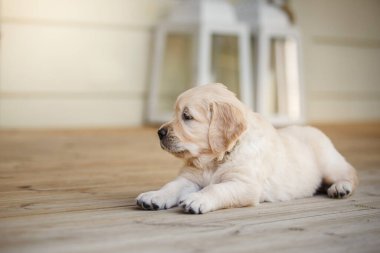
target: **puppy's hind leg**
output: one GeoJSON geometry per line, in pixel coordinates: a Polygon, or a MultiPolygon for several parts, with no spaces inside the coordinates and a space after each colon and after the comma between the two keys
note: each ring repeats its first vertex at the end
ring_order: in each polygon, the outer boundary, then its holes
{"type": "Polygon", "coordinates": [[[323,185],[327,186],[327,193],[328,197],[333,198],[344,198],[349,196],[353,193],[356,188],[358,184],[358,180],[355,168],[348,163],[343,156],[337,152],[333,146],[334,151],[330,150],[329,161],[325,164],[322,172],[323,180],[323,185]]]}
{"type": "Polygon", "coordinates": [[[358,184],[358,180],[355,168],[347,162],[343,156],[338,152],[329,138],[319,130],[314,128],[306,128],[308,131],[306,137],[313,148],[317,162],[322,178],[322,189],[324,188],[328,196],[332,198],[342,198],[350,196],[355,190],[358,184]]]}

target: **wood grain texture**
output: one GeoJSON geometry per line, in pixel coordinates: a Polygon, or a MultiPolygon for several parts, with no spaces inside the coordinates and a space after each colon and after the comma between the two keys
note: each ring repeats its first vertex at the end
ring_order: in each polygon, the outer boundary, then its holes
{"type": "Polygon", "coordinates": [[[321,196],[278,203],[265,203],[256,208],[246,208],[222,210],[203,215],[190,215],[182,213],[180,209],[160,211],[143,211],[135,207],[135,198],[138,193],[156,189],[176,175],[182,162],[160,150],[154,128],[142,128],[123,130],[33,131],[0,131],[0,252],[36,252],[40,253],[47,252],[378,252],[380,247],[380,124],[360,125],[323,125],[319,127],[332,138],[337,147],[358,170],[361,181],[358,191],[351,199],[334,200],[321,196]]]}

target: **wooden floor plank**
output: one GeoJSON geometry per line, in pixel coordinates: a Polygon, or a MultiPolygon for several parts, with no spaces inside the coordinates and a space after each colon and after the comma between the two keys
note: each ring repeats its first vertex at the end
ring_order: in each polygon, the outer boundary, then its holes
{"type": "Polygon", "coordinates": [[[181,162],[161,150],[156,139],[155,129],[145,128],[109,130],[47,131],[0,131],[0,252],[32,252],[182,252],[380,252],[380,124],[322,125],[318,126],[331,137],[337,147],[358,170],[361,183],[359,189],[351,199],[335,200],[320,196],[278,203],[265,203],[257,207],[223,210],[203,215],[187,215],[177,208],[163,211],[143,211],[135,207],[135,198],[138,193],[157,188],[177,175],[181,162]]]}

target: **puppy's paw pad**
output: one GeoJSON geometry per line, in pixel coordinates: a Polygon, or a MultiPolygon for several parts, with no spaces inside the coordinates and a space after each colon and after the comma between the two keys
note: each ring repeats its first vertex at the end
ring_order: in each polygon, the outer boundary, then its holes
{"type": "Polygon", "coordinates": [[[157,203],[152,202],[152,207],[154,210],[158,210],[160,208],[159,205],[155,204],[157,203]]]}
{"type": "Polygon", "coordinates": [[[352,193],[352,185],[350,182],[346,181],[339,181],[331,185],[327,191],[327,195],[331,198],[344,198],[350,196],[352,193]]]}
{"type": "Polygon", "coordinates": [[[142,205],[144,209],[150,209],[148,210],[152,209],[151,205],[150,204],[146,202],[142,202],[142,205]]]}
{"type": "Polygon", "coordinates": [[[186,213],[195,214],[201,214],[209,212],[213,210],[213,208],[210,200],[206,197],[199,193],[194,193],[189,195],[186,199],[180,201],[180,205],[186,213]]]}
{"type": "Polygon", "coordinates": [[[137,206],[138,206],[144,209],[148,210],[152,210],[153,208],[151,201],[151,199],[154,194],[154,192],[146,192],[141,194],[136,198],[136,202],[137,206]]]}
{"type": "Polygon", "coordinates": [[[160,210],[170,208],[174,206],[175,206],[176,200],[171,197],[166,195],[159,191],[150,191],[152,192],[148,192],[140,194],[136,199],[136,204],[140,207],[147,210],[160,210]]]}

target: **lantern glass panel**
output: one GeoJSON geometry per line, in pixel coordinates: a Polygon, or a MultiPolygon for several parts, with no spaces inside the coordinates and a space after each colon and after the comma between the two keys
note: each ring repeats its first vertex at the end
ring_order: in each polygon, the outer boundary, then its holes
{"type": "Polygon", "coordinates": [[[270,67],[269,76],[267,79],[268,91],[267,98],[267,111],[272,115],[285,116],[292,119],[298,119],[300,116],[300,92],[299,67],[297,45],[295,40],[291,38],[272,38],[270,46],[270,67]]]}
{"type": "MultiPolygon", "coordinates": [[[[257,54],[258,56],[257,47],[257,39],[255,36],[251,36],[250,39],[250,43],[251,59],[252,67],[251,71],[252,71],[251,77],[253,81],[254,85],[253,84],[252,90],[253,94],[251,95],[258,94],[258,89],[255,79],[256,81],[257,75],[257,54]]],[[[254,105],[254,108],[251,109],[257,110],[256,106],[257,100],[255,97],[253,101],[254,105]]]]}
{"type": "Polygon", "coordinates": [[[192,86],[192,40],[191,35],[179,33],[171,33],[167,35],[163,59],[159,88],[158,111],[161,112],[167,112],[172,111],[173,106],[179,94],[192,86]]]}
{"type": "Polygon", "coordinates": [[[240,93],[239,82],[239,71],[238,40],[237,36],[230,36],[216,34],[212,36],[212,46],[211,77],[214,82],[218,82],[227,85],[229,89],[233,91],[238,97],[240,93]]]}
{"type": "Polygon", "coordinates": [[[286,68],[286,80],[288,97],[287,106],[287,112],[289,117],[293,119],[299,119],[301,116],[301,91],[299,67],[300,64],[299,59],[299,50],[296,42],[293,38],[288,38],[285,43],[286,60],[285,64],[286,68]]]}

